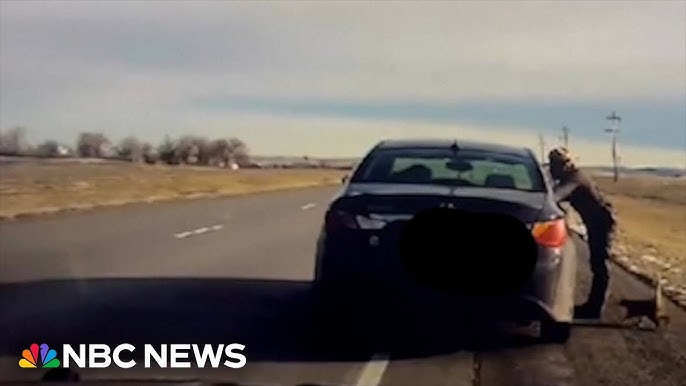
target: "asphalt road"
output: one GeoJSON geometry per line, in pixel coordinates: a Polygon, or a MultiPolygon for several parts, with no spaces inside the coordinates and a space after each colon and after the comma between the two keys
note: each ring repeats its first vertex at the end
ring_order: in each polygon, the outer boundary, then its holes
{"type": "MultiPolygon", "coordinates": [[[[312,277],[314,244],[325,206],[335,191],[329,187],[222,199],[146,204],[0,223],[0,381],[39,379],[41,372],[17,368],[20,352],[33,341],[48,342],[52,347],[65,343],[153,344],[162,343],[244,343],[248,363],[243,369],[201,370],[108,369],[83,372],[82,379],[210,379],[241,384],[414,385],[580,385],[686,385],[686,314],[670,304],[672,323],[662,331],[650,332],[612,327],[621,318],[620,298],[649,298],[650,289],[618,268],[613,270],[612,292],[603,326],[576,326],[567,345],[538,344],[531,329],[480,326],[476,328],[455,324],[445,311],[418,300],[418,306],[381,326],[361,310],[356,316],[370,327],[352,331],[344,324],[328,327],[331,334],[349,334],[349,347],[323,350],[314,341],[311,322],[310,281],[312,277]],[[376,338],[380,330],[390,339],[382,343],[376,338]]],[[[587,288],[588,278],[585,264],[581,264],[579,298],[587,288]]]]}

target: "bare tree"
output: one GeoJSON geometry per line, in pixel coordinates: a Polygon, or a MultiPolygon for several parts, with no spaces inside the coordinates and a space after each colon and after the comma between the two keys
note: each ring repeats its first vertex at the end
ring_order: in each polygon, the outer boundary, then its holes
{"type": "Polygon", "coordinates": [[[175,153],[184,163],[191,164],[206,165],[209,163],[211,156],[211,146],[210,141],[206,138],[188,135],[181,138],[175,145],[175,153]]]}
{"type": "Polygon", "coordinates": [[[58,142],[53,140],[48,140],[37,146],[36,151],[35,149],[35,154],[40,157],[56,157],[61,156],[60,151],[60,146],[58,142]]]}
{"type": "Polygon", "coordinates": [[[238,138],[221,139],[211,140],[198,136],[189,135],[181,137],[178,141],[173,141],[167,136],[157,150],[160,159],[164,162],[171,164],[183,163],[201,165],[228,166],[231,162],[244,163],[248,163],[248,150],[246,144],[238,138]]]}
{"type": "Polygon", "coordinates": [[[149,164],[156,164],[159,159],[159,155],[155,150],[151,144],[147,142],[144,142],[141,147],[143,160],[143,161],[149,164]]]}
{"type": "Polygon", "coordinates": [[[174,150],[175,158],[179,159],[182,162],[188,164],[194,164],[197,162],[197,158],[199,150],[195,144],[195,137],[191,136],[184,136],[178,140],[174,146],[174,150]]]}
{"type": "Polygon", "coordinates": [[[211,142],[209,152],[211,165],[218,165],[222,167],[226,167],[229,163],[231,155],[231,151],[229,141],[225,139],[219,139],[211,142]]]}
{"type": "Polygon", "coordinates": [[[26,129],[23,127],[15,127],[4,132],[0,132],[0,154],[13,155],[20,155],[25,153],[28,149],[28,144],[26,140],[26,129]]]}
{"type": "Polygon", "coordinates": [[[208,138],[198,137],[195,140],[194,144],[197,150],[197,163],[203,165],[208,165],[212,157],[212,149],[211,142],[208,138]]]}
{"type": "Polygon", "coordinates": [[[233,137],[229,139],[229,146],[230,156],[233,161],[239,164],[245,164],[249,162],[249,151],[246,144],[241,140],[237,138],[233,137]]]}
{"type": "Polygon", "coordinates": [[[80,157],[105,157],[105,147],[111,143],[103,133],[84,132],[86,133],[81,133],[77,142],[77,151],[80,157]]]}
{"type": "Polygon", "coordinates": [[[176,148],[175,143],[169,136],[165,136],[165,138],[161,144],[157,148],[157,154],[160,160],[165,163],[170,164],[176,164],[180,163],[180,159],[176,157],[176,148]]]}
{"type": "Polygon", "coordinates": [[[125,159],[129,160],[133,162],[142,162],[144,157],[144,148],[146,144],[143,143],[133,136],[130,136],[123,139],[117,147],[117,151],[119,156],[125,159]]]}

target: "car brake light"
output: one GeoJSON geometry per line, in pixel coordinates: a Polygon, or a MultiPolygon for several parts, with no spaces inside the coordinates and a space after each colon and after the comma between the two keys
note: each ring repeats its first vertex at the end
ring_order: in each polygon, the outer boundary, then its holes
{"type": "Polygon", "coordinates": [[[336,229],[357,229],[357,223],[352,215],[346,212],[339,210],[332,210],[327,212],[326,219],[326,223],[327,229],[331,230],[336,229]]]}
{"type": "Polygon", "coordinates": [[[326,220],[327,227],[330,229],[351,229],[374,230],[382,229],[387,223],[386,221],[373,215],[368,216],[360,215],[353,215],[341,210],[332,210],[327,213],[326,220]]]}
{"type": "Polygon", "coordinates": [[[540,245],[546,247],[559,247],[563,245],[567,238],[567,230],[566,223],[564,219],[551,220],[553,221],[539,222],[534,224],[532,230],[532,234],[536,242],[540,245]]]}
{"type": "Polygon", "coordinates": [[[368,216],[358,215],[355,217],[360,229],[374,230],[378,230],[383,228],[386,226],[387,222],[381,218],[377,218],[373,215],[368,216]]]}

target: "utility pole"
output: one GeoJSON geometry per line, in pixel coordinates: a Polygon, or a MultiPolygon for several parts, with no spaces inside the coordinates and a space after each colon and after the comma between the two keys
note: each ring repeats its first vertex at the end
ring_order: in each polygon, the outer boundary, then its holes
{"type": "Polygon", "coordinates": [[[613,164],[613,171],[614,181],[617,182],[619,177],[618,174],[618,165],[617,142],[617,135],[620,131],[621,117],[616,115],[614,110],[611,115],[605,118],[611,122],[611,127],[605,129],[605,133],[610,133],[612,136],[612,146],[611,148],[613,164]]]}
{"type": "Polygon", "coordinates": [[[563,134],[561,138],[562,138],[564,147],[567,149],[569,149],[569,128],[565,126],[562,127],[562,132],[563,134]]]}
{"type": "Polygon", "coordinates": [[[539,145],[541,157],[541,162],[544,163],[546,162],[545,145],[545,143],[543,135],[540,132],[538,135],[539,145]]]}

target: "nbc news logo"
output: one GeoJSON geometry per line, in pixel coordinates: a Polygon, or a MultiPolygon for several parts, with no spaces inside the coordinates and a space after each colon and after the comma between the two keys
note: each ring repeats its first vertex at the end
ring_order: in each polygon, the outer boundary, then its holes
{"type": "Polygon", "coordinates": [[[57,357],[57,353],[54,349],[50,349],[48,345],[45,343],[40,344],[40,346],[36,343],[32,343],[28,349],[23,350],[22,357],[19,361],[19,366],[23,368],[55,368],[60,367],[60,361],[57,357]]]}
{"type": "MultiPolygon", "coordinates": [[[[68,344],[62,346],[62,360],[58,359],[56,350],[52,349],[45,343],[34,343],[23,351],[18,363],[20,368],[68,368],[73,366],[80,368],[107,368],[113,365],[122,369],[132,368],[138,364],[134,359],[123,360],[121,355],[124,351],[132,353],[136,350],[135,346],[125,343],[112,348],[105,344],[79,344],[77,349],[68,344]]],[[[246,348],[241,344],[235,343],[230,345],[167,344],[162,344],[158,346],[147,344],[143,346],[143,364],[145,368],[150,368],[154,362],[160,368],[189,368],[193,367],[202,368],[208,367],[217,368],[223,366],[236,369],[244,367],[248,359],[240,352],[246,348]],[[221,358],[227,358],[223,362],[221,358]]]]}

